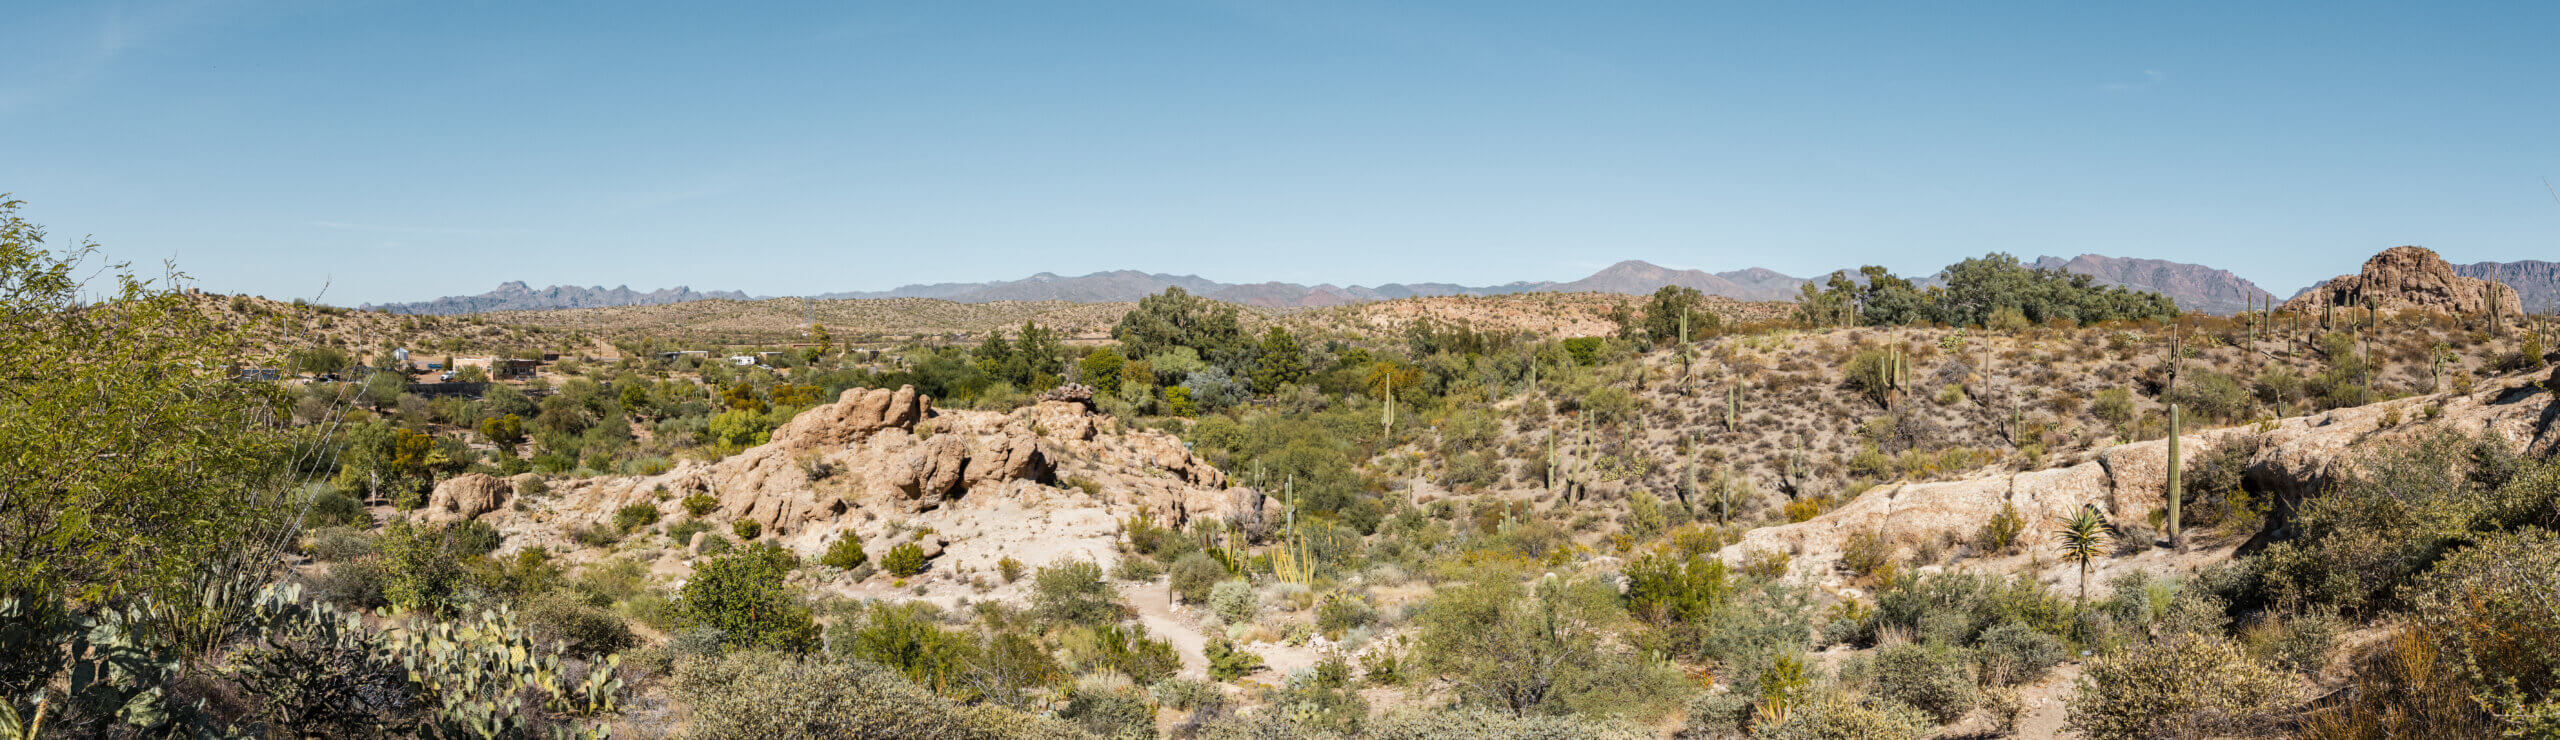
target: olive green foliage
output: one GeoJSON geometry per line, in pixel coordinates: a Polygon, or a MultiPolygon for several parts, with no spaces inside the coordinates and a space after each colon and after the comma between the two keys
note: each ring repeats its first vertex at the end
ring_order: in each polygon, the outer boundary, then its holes
{"type": "Polygon", "coordinates": [[[1147,703],[1148,698],[1128,676],[1107,673],[1083,677],[1066,691],[1066,705],[1058,715],[1094,736],[1110,738],[1140,738],[1153,736],[1153,710],[1147,703]]]}
{"type": "Polygon", "coordinates": [[[1638,740],[1655,736],[1642,726],[1626,720],[1568,716],[1523,716],[1477,708],[1407,709],[1394,711],[1364,725],[1361,737],[1371,740],[1638,740]]]}
{"type": "Polygon", "coordinates": [[[763,529],[761,523],[753,520],[742,519],[733,522],[732,531],[741,540],[751,542],[761,537],[763,529]]]}
{"type": "Polygon", "coordinates": [[[815,639],[816,628],[808,608],[784,582],[791,564],[768,549],[757,548],[700,562],[680,592],[682,624],[688,627],[705,627],[718,630],[735,644],[791,650],[802,649],[815,639]]]}
{"type": "Polygon", "coordinates": [[[2002,686],[2034,682],[2065,658],[2067,647],[2058,636],[2038,630],[2020,621],[2007,621],[1984,630],[1977,636],[1977,652],[1985,682],[2002,686]]]}
{"type": "Polygon", "coordinates": [[[695,711],[687,736],[703,738],[797,737],[917,740],[1081,736],[1073,729],[995,705],[964,707],[940,698],[889,670],[867,664],[796,658],[771,652],[751,651],[681,663],[669,686],[695,711]]]}
{"type": "Polygon", "coordinates": [[[683,498],[680,503],[690,516],[698,518],[706,515],[718,507],[718,500],[707,493],[694,493],[683,498]]]}
{"type": "Polygon", "coordinates": [[[1257,614],[1260,606],[1259,597],[1250,582],[1240,579],[1230,579],[1218,582],[1210,590],[1210,595],[1207,602],[1210,612],[1228,623],[1242,623],[1251,621],[1257,614]]]}
{"type": "MultiPolygon", "coordinates": [[[[1720,316],[1706,309],[1704,294],[1692,287],[1665,285],[1651,294],[1644,306],[1640,323],[1630,328],[1640,330],[1643,339],[1656,346],[1672,344],[1681,338],[1685,315],[1687,335],[1693,341],[1714,335],[1722,322],[1720,316]]],[[[1640,332],[1621,330],[1623,334],[1633,335],[1640,332]]]]}
{"type": "Polygon", "coordinates": [[[1650,716],[1666,710],[1681,697],[1683,683],[1677,671],[1659,660],[1602,639],[1626,623],[1615,589],[1594,580],[1547,576],[1525,585],[1508,572],[1493,572],[1437,592],[1419,618],[1420,643],[1415,659],[1423,670],[1451,678],[1463,702],[1520,715],[1575,712],[1608,715],[1650,716]]]}
{"type": "Polygon", "coordinates": [[[2265,599],[2277,607],[2298,610],[2331,605],[2352,615],[2401,605],[2402,586],[2457,547],[2492,533],[2528,526],[2552,527],[2560,508],[2560,464],[2550,459],[2521,459],[2504,439],[2439,432],[2407,443],[2382,447],[2356,466],[2357,474],[2298,506],[2295,521],[2300,537],[2273,545],[2251,562],[2265,599]]]}
{"type": "Polygon", "coordinates": [[[1124,616],[1126,609],[1118,603],[1115,590],[1103,577],[1101,566],[1089,561],[1069,561],[1040,569],[1034,577],[1032,608],[1034,614],[1046,621],[1094,626],[1115,622],[1124,616]]]}
{"type": "Polygon", "coordinates": [[[660,518],[660,512],[654,504],[644,503],[636,503],[619,508],[614,515],[614,522],[617,528],[629,532],[655,524],[660,518]]]}
{"type": "Polygon", "coordinates": [[[1953,722],[1971,710],[1980,700],[1973,656],[1960,648],[1944,644],[1903,643],[1882,648],[1875,656],[1872,694],[1879,698],[1897,701],[1922,710],[1941,723],[1953,722]]]}
{"type": "Polygon", "coordinates": [[[554,592],[529,601],[521,612],[525,625],[541,642],[557,646],[562,653],[574,656],[597,656],[625,651],[637,645],[637,638],[624,619],[610,610],[562,592],[554,592]]]}
{"type": "Polygon", "coordinates": [[[2088,661],[2076,695],[2070,700],[2067,728],[2093,740],[2130,740],[2168,737],[2251,736],[2263,730],[2290,708],[2297,695],[2293,679],[2251,657],[2230,641],[2210,637],[2141,644],[2088,661]]]}
{"type": "Polygon", "coordinates": [[[0,594],[67,595],[86,600],[180,584],[204,561],[224,559],[245,540],[274,539],[271,528],[290,491],[278,478],[287,438],[277,424],[284,400],[271,384],[232,382],[229,369],[249,357],[240,339],[195,309],[178,289],[179,275],[149,281],[118,265],[98,264],[98,246],[83,242],[48,252],[45,230],[18,214],[22,203],[0,195],[0,357],[7,358],[7,401],[0,401],[0,510],[0,594]]]}
{"type": "Polygon", "coordinates": [[[862,565],[868,561],[868,556],[859,537],[851,531],[842,532],[831,544],[819,560],[822,565],[835,568],[849,570],[862,565]]]}
{"type": "Polygon", "coordinates": [[[927,562],[922,546],[914,542],[906,542],[892,547],[883,555],[881,564],[882,568],[894,576],[902,578],[916,575],[924,571],[927,562]]]}
{"type": "Polygon", "coordinates": [[[2517,532],[2497,535],[2477,545],[2455,552],[2417,583],[2411,611],[2420,633],[2429,637],[2490,713],[2505,716],[2536,716],[2541,722],[2560,724],[2560,535],[2537,526],[2517,532]]]}
{"type": "Polygon", "coordinates": [[[1916,740],[1929,736],[1935,728],[1928,713],[1893,700],[1877,698],[1857,700],[1834,693],[1824,693],[1793,705],[1782,717],[1763,717],[1752,726],[1751,736],[1779,740],[1916,740]]]}
{"type": "Polygon", "coordinates": [[[1209,664],[1209,675],[1220,681],[1232,681],[1261,668],[1264,662],[1259,655],[1242,649],[1223,636],[1214,636],[1203,648],[1209,664]]]}
{"type": "Polygon", "coordinates": [[[1869,266],[1859,270],[1866,278],[1864,286],[1837,273],[1820,289],[1809,282],[1799,303],[1799,315],[1820,319],[1843,316],[1849,306],[1863,307],[1859,317],[1864,324],[1895,325],[1931,322],[1960,326],[1983,326],[2003,310],[2021,313],[2026,321],[2040,324],[2058,321],[2086,324],[2116,320],[2163,319],[2177,315],[2175,302],[2160,294],[2097,286],[2092,276],[2027,267],[2011,254],[1995,253],[1949,265],[1942,273],[1944,288],[1925,291],[1879,267],[1869,266]]]}
{"type": "Polygon", "coordinates": [[[1169,586],[1185,602],[1196,604],[1206,603],[1214,585],[1230,575],[1225,567],[1204,552],[1195,551],[1184,555],[1175,561],[1170,570],[1169,586]]]}
{"type": "Polygon", "coordinates": [[[861,626],[839,636],[830,631],[829,649],[841,655],[870,662],[900,672],[908,679],[929,688],[947,686],[968,672],[974,638],[964,634],[946,631],[937,625],[924,605],[883,605],[870,610],[861,626]]]}
{"type": "Polygon", "coordinates": [[[446,548],[444,530],[403,520],[395,521],[385,529],[376,543],[382,576],[381,589],[383,597],[392,608],[404,610],[437,611],[446,608],[455,590],[462,582],[463,572],[453,552],[446,548]]]}
{"type": "Polygon", "coordinates": [[[1673,554],[1656,551],[1639,557],[1626,567],[1628,609],[1635,615],[1660,624],[1695,622],[1706,619],[1721,603],[1730,590],[1727,569],[1723,562],[1698,553],[1684,560],[1673,554]]]}
{"type": "Polygon", "coordinates": [[[1112,329],[1112,336],[1130,357],[1144,359],[1178,347],[1187,347],[1212,364],[1237,369],[1233,364],[1241,361],[1249,345],[1241,329],[1235,306],[1191,295],[1176,286],[1161,294],[1145,297],[1112,329]]]}

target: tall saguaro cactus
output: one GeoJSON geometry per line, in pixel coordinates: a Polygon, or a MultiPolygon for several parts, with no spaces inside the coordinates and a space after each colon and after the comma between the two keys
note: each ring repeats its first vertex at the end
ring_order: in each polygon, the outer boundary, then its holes
{"type": "Polygon", "coordinates": [[[2181,444],[2182,429],[2180,405],[2172,403],[2169,408],[2169,433],[2167,453],[2167,526],[2169,543],[2172,548],[2180,547],[2182,543],[2181,512],[2182,500],[2182,477],[2181,444]]]}

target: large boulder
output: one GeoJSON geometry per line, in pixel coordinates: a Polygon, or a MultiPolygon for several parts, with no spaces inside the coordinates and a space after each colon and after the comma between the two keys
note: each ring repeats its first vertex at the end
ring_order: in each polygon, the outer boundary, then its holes
{"type": "Polygon", "coordinates": [[[504,506],[513,492],[513,486],[507,480],[480,473],[469,473],[448,479],[438,484],[430,495],[424,516],[429,521],[452,522],[471,520],[504,506]]]}
{"type": "Polygon", "coordinates": [[[911,429],[930,412],[930,396],[918,394],[911,385],[897,389],[859,388],[846,389],[836,402],[815,407],[801,413],[775,431],[771,438],[778,446],[795,449],[817,446],[843,445],[884,429],[911,429]]]}
{"type": "Polygon", "coordinates": [[[2522,300],[2516,291],[2502,283],[2462,276],[2435,252],[2415,245],[2388,248],[2366,262],[2360,274],[2341,276],[2309,290],[2282,305],[2284,311],[2317,315],[2324,304],[2338,306],[2363,306],[2369,302],[2374,308],[2387,311],[2414,309],[2464,315],[2488,313],[2494,304],[2504,316],[2514,317],[2522,314],[2522,300]]]}

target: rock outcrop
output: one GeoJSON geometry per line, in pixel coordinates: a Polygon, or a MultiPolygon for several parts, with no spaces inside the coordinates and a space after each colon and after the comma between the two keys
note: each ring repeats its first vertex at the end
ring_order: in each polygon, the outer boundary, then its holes
{"type": "Polygon", "coordinates": [[[423,518],[429,521],[452,522],[472,520],[504,506],[513,492],[513,486],[507,480],[481,473],[469,473],[444,480],[434,488],[423,511],[423,518]]]}
{"type": "MultiPolygon", "coordinates": [[[[699,493],[717,501],[706,520],[758,522],[764,538],[813,556],[842,534],[852,532],[877,552],[922,526],[944,534],[933,546],[947,551],[935,562],[984,569],[1007,555],[1033,567],[1064,557],[1111,561],[1121,519],[1143,513],[1175,527],[1197,517],[1260,522],[1277,503],[1242,489],[1229,489],[1227,476],[1168,433],[1125,429],[1077,399],[1047,400],[1010,412],[936,410],[911,388],[848,390],[836,402],[806,410],[776,431],[770,442],[715,462],[687,461],[660,475],[559,481],[532,510],[491,518],[504,530],[533,536],[509,540],[511,547],[562,539],[578,525],[609,520],[618,508],[636,503],[656,505],[669,520],[683,516],[679,501],[699,493]]],[[[668,544],[690,549],[700,542],[668,544]]]]}
{"type": "Polygon", "coordinates": [[[2462,315],[2489,313],[2493,302],[2504,316],[2520,316],[2523,303],[2516,291],[2501,283],[2463,276],[2432,250],[2412,245],[2388,248],[2366,262],[2360,274],[2341,276],[2313,288],[2283,304],[2283,311],[2318,315],[2324,304],[2336,306],[2370,306],[2386,312],[2412,309],[2462,315]]]}
{"type": "MultiPolygon", "coordinates": [[[[1753,530],[1723,552],[1730,559],[1756,551],[1788,552],[1799,572],[1828,572],[1852,533],[1875,532],[1906,555],[1924,543],[1946,537],[1967,540],[2008,504],[2028,523],[2020,545],[2030,552],[2049,552],[2054,522],[2092,504],[2115,523],[2143,523],[2164,506],[2167,468],[2165,439],[2107,447],[2079,465],[1969,480],[1879,486],[1826,513],[1805,522],[1753,530]]],[[[2560,442],[2560,430],[2547,420],[2560,413],[2552,392],[2535,384],[2540,373],[2489,380],[2475,393],[2415,397],[2279,420],[2267,428],[2237,427],[2202,431],[2182,436],[2187,463],[2206,458],[2206,452],[2247,435],[2263,435],[2244,472],[2252,488],[2268,495],[2294,497],[2317,494],[2352,472],[2363,451],[2441,429],[2499,434],[2540,455],[2560,442]],[[2442,403],[2438,418],[2424,423],[2426,405],[2442,403]]]]}

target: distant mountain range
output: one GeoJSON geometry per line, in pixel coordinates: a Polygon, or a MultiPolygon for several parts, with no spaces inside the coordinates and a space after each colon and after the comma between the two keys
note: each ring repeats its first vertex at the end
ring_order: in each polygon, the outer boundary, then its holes
{"type": "MultiPolygon", "coordinates": [[[[929,298],[961,302],[1028,301],[1111,302],[1134,301],[1172,287],[1219,300],[1264,307],[1318,307],[1423,296],[1515,294],[1529,292],[1603,292],[1644,295],[1669,284],[1691,287],[1709,294],[1747,301],[1792,300],[1809,280],[1762,268],[1717,272],[1669,268],[1630,259],[1570,282],[1541,281],[1482,286],[1432,283],[1337,286],[1275,282],[1231,284],[1200,277],[1123,270],[1068,277],[1045,272],[1017,280],[968,283],[912,284],[884,291],[827,293],[814,297],[832,299],[929,298]]],[[[2039,256],[2029,266],[2092,275],[2099,284],[2164,294],[2193,310],[2226,315],[2242,311],[2252,296],[2269,297],[2269,291],[2225,270],[2189,263],[2085,254],[2070,258],[2039,256]]],[[[751,299],[737,291],[698,292],[684,287],[641,293],[622,287],[612,289],[560,286],[534,290],[521,282],[510,282],[489,293],[381,306],[396,313],[446,314],[660,304],[709,299],[751,299]]],[[[2480,263],[2454,268],[2463,275],[2496,279],[2515,287],[2529,308],[2560,300],[2560,263],[2527,261],[2508,263],[2480,263]]]]}
{"type": "Polygon", "coordinates": [[[685,286],[640,293],[622,285],[608,290],[601,287],[555,286],[535,289],[520,281],[510,281],[489,292],[474,296],[449,296],[421,302],[383,305],[365,304],[364,309],[385,309],[394,313],[447,315],[519,310],[538,310],[666,304],[712,299],[748,300],[751,296],[735,291],[696,292],[685,286]]]}

